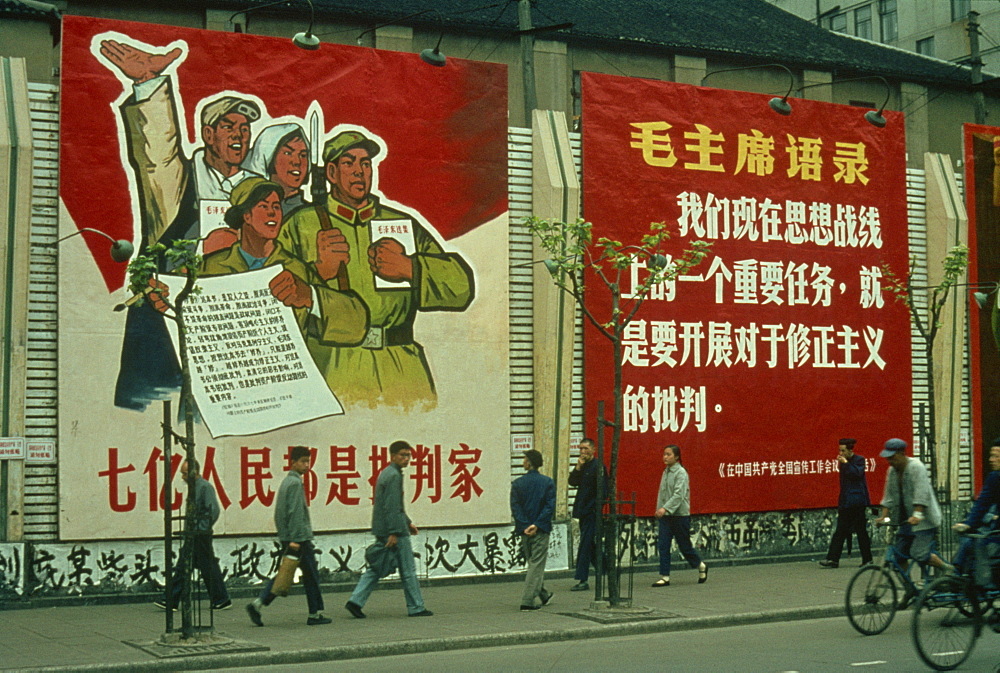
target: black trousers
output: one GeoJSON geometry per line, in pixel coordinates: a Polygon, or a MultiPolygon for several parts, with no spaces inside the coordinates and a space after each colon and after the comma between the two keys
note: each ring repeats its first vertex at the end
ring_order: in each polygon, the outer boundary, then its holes
{"type": "Polygon", "coordinates": [[[836,528],[832,537],[827,556],[829,561],[839,562],[843,549],[844,542],[848,540],[853,533],[857,536],[862,562],[866,563],[872,561],[871,542],[867,528],[866,511],[867,507],[860,505],[838,510],[838,515],[836,528]]]}
{"type": "MultiPolygon", "coordinates": [[[[211,605],[217,605],[229,600],[229,596],[223,579],[218,559],[214,553],[211,533],[197,536],[184,545],[193,544],[193,567],[199,570],[208,592],[211,605]]],[[[176,607],[179,603],[184,586],[183,579],[178,575],[174,576],[174,581],[172,586],[173,592],[168,601],[169,607],[176,607]]],[[[181,550],[181,558],[185,552],[185,548],[181,550]]],[[[179,566],[175,568],[175,573],[180,570],[179,566]]]]}

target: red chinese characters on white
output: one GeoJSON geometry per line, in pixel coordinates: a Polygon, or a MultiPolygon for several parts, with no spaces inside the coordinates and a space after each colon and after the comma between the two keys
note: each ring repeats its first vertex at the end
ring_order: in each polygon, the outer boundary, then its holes
{"type": "MultiPolygon", "coordinates": [[[[312,466],[303,476],[307,499],[311,502],[318,497],[324,505],[360,505],[365,494],[372,502],[378,473],[389,464],[388,447],[376,445],[361,449],[353,445],[332,445],[323,449],[311,447],[312,466]]],[[[446,500],[467,503],[482,496],[484,491],[479,483],[481,450],[460,442],[454,449],[437,444],[416,444],[406,479],[406,492],[409,503],[424,500],[433,504],[446,500]]],[[[242,511],[254,506],[271,507],[277,488],[289,468],[290,448],[240,447],[238,484],[222,481],[218,470],[216,446],[205,449],[201,475],[213,485],[223,510],[235,506],[242,511]]],[[[108,447],[106,466],[96,472],[107,490],[107,502],[111,511],[121,513],[147,509],[151,512],[162,511],[165,500],[163,483],[164,451],[156,446],[147,454],[141,476],[134,459],[126,459],[118,447],[108,447]]],[[[177,474],[184,455],[176,451],[171,457],[171,474],[173,481],[172,509],[177,510],[182,506],[184,488],[177,474]]]]}

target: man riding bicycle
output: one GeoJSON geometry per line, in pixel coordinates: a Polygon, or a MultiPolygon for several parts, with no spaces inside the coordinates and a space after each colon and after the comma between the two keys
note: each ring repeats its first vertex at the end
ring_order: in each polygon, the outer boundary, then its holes
{"type": "MultiPolygon", "coordinates": [[[[910,556],[923,566],[927,564],[946,571],[952,567],[935,554],[935,534],[941,520],[941,512],[932,488],[927,468],[917,459],[906,455],[907,443],[900,439],[894,438],[887,441],[880,456],[887,459],[890,466],[881,503],[880,523],[899,523],[895,546],[896,551],[904,556],[910,556]]],[[[901,563],[905,569],[905,563],[902,559],[901,563]]]]}

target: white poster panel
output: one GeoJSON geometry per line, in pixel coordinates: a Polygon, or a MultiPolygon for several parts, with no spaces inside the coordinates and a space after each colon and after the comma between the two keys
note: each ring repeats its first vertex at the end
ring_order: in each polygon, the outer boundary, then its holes
{"type": "MultiPolygon", "coordinates": [[[[509,342],[506,73],[503,66],[451,58],[448,68],[430,68],[416,55],[327,43],[308,58],[286,39],[68,16],[63,25],[59,217],[61,235],[89,228],[132,242],[139,255],[199,242],[203,297],[190,300],[191,338],[198,407],[193,445],[203,475],[217,492],[223,512],[216,535],[270,535],[275,498],[293,446],[308,446],[314,459],[305,480],[315,532],[368,530],[374,485],[393,441],[405,440],[415,447],[404,485],[408,514],[421,529],[506,524],[509,520],[509,342]],[[287,382],[311,361],[325,389],[310,377],[287,382]],[[259,74],[279,71],[295,75],[277,81],[259,74]]],[[[180,466],[177,437],[185,434],[178,407],[179,369],[166,318],[149,304],[112,310],[129,297],[125,269],[107,258],[105,246],[79,235],[61,243],[59,258],[59,434],[60,536],[77,542],[161,536],[164,501],[180,508],[183,493],[161,494],[166,469],[180,466]]],[[[161,276],[179,263],[165,255],[154,262],[161,276]]]]}

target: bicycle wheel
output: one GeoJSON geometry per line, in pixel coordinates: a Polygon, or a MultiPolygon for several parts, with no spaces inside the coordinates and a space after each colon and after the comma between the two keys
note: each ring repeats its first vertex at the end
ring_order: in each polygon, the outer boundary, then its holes
{"type": "Polygon", "coordinates": [[[915,647],[920,657],[927,665],[936,670],[951,670],[962,664],[970,655],[981,630],[982,620],[981,608],[970,583],[964,578],[947,576],[936,579],[926,586],[917,599],[911,626],[911,633],[915,647]]]}
{"type": "Polygon", "coordinates": [[[884,631],[890,624],[896,611],[897,589],[888,571],[880,566],[869,565],[862,568],[853,576],[848,585],[845,597],[845,605],[847,616],[852,626],[862,635],[875,635],[884,631]]]}

